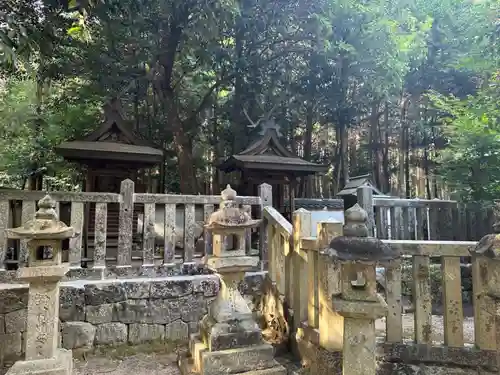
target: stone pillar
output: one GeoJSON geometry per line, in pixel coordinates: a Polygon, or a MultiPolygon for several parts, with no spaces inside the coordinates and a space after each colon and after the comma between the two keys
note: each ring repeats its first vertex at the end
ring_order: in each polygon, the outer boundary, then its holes
{"type": "Polygon", "coordinates": [[[376,283],[376,264],[389,262],[400,256],[379,240],[368,236],[368,229],[366,224],[368,217],[367,213],[357,204],[345,212],[344,235],[333,239],[330,244],[329,248],[321,252],[340,266],[340,295],[333,296],[333,309],[344,317],[343,360],[343,374],[350,375],[376,375],[376,341],[375,320],[385,315],[387,310],[387,304],[377,292],[376,283]]]}
{"type": "Polygon", "coordinates": [[[21,227],[7,230],[7,238],[28,240],[28,266],[21,268],[17,271],[17,276],[20,281],[29,283],[29,296],[27,318],[27,329],[25,345],[26,360],[17,362],[8,370],[9,375],[36,373],[40,375],[72,375],[72,352],[58,348],[59,302],[59,282],[69,270],[69,265],[61,262],[62,241],[74,235],[74,230],[58,220],[55,210],[55,203],[48,195],[38,202],[39,209],[36,213],[34,220],[29,221],[21,227]]]}
{"type": "Polygon", "coordinates": [[[200,323],[200,334],[191,336],[190,343],[190,352],[188,357],[180,358],[181,371],[184,375],[195,373],[206,375],[233,374],[257,374],[259,370],[265,370],[265,374],[274,375],[286,375],[286,369],[278,364],[274,358],[274,348],[270,345],[263,342],[261,330],[253,319],[252,312],[238,289],[238,285],[244,277],[245,272],[255,269],[259,263],[259,258],[247,255],[245,241],[247,230],[261,224],[261,220],[252,220],[247,209],[240,209],[236,201],[236,192],[228,185],[221,195],[220,209],[211,215],[206,228],[213,233],[213,253],[206,258],[207,266],[218,274],[220,281],[220,290],[216,298],[209,307],[209,312],[200,323]],[[227,236],[233,236],[234,249],[227,249],[222,238],[227,236]]]}

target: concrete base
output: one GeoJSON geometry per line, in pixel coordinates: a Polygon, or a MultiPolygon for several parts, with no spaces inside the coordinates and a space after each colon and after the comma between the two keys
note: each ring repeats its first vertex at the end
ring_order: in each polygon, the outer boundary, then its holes
{"type": "Polygon", "coordinates": [[[56,357],[48,359],[21,361],[16,362],[8,371],[6,375],[72,375],[73,364],[72,355],[72,351],[63,349],[58,349],[56,357]]]}
{"type": "Polygon", "coordinates": [[[267,344],[256,345],[240,348],[215,351],[209,351],[206,345],[201,342],[198,335],[192,335],[190,342],[190,357],[184,357],[180,359],[180,364],[182,375],[196,374],[207,375],[234,374],[263,375],[286,375],[286,369],[277,362],[274,358],[274,349],[271,345],[267,344]]]}

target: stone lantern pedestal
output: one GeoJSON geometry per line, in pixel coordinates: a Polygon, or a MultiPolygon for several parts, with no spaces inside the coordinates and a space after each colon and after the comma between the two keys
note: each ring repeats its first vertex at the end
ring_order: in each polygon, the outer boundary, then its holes
{"type": "Polygon", "coordinates": [[[261,330],[253,319],[252,312],[238,289],[238,285],[243,279],[246,272],[255,268],[259,261],[258,257],[247,256],[245,252],[246,229],[260,225],[260,220],[252,220],[247,210],[240,209],[236,202],[236,192],[228,185],[221,195],[222,199],[219,210],[212,214],[206,227],[213,234],[213,255],[207,256],[206,265],[216,272],[220,279],[220,290],[216,298],[210,306],[208,314],[200,321],[200,334],[191,336],[189,357],[181,358],[180,363],[182,374],[218,375],[223,374],[272,375],[286,375],[286,369],[274,360],[274,348],[269,344],[263,342],[261,330]],[[225,236],[232,236],[232,241],[226,241],[234,245],[234,249],[226,249],[225,236]]]}
{"type": "Polygon", "coordinates": [[[343,374],[354,375],[376,375],[376,341],[375,320],[386,315],[387,311],[387,305],[383,298],[377,293],[376,280],[376,265],[399,258],[399,254],[394,252],[378,239],[367,237],[368,231],[366,225],[367,213],[357,204],[345,212],[344,236],[337,237],[332,240],[328,249],[322,251],[322,253],[329,256],[331,260],[340,265],[340,294],[332,297],[333,309],[344,317],[343,366],[343,374]]]}
{"type": "Polygon", "coordinates": [[[26,374],[49,375],[72,375],[72,351],[58,348],[59,322],[59,282],[69,270],[69,266],[61,261],[61,250],[62,241],[73,236],[74,230],[59,220],[54,209],[55,203],[48,195],[38,202],[39,209],[36,213],[34,219],[26,223],[21,227],[7,230],[7,238],[28,240],[28,250],[29,254],[27,267],[20,268],[17,272],[18,279],[29,284],[29,295],[27,317],[27,328],[25,346],[25,360],[16,362],[8,371],[8,375],[26,374]]]}

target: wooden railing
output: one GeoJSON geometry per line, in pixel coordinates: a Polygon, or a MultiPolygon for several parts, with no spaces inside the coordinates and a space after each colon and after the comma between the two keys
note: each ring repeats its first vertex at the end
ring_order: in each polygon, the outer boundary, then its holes
{"type": "MultiPolygon", "coordinates": [[[[474,324],[474,342],[465,342],[464,337],[464,321],[460,261],[460,257],[470,257],[469,249],[475,246],[476,242],[432,241],[411,241],[385,240],[384,242],[401,253],[404,259],[411,258],[414,319],[413,342],[427,345],[440,344],[432,339],[433,328],[432,301],[430,282],[430,274],[431,260],[440,260],[442,273],[442,296],[444,332],[443,345],[450,347],[462,347],[466,344],[474,344],[478,349],[495,350],[496,344],[494,316],[486,308],[487,301],[485,297],[488,278],[488,268],[484,259],[473,258],[472,269],[474,324]]],[[[325,260],[321,265],[318,261],[318,251],[324,247],[324,241],[320,238],[301,238],[301,249],[307,253],[307,266],[301,272],[310,282],[307,306],[307,326],[318,331],[322,345],[328,348],[338,348],[338,341],[341,335],[332,338],[332,327],[322,329],[321,322],[331,319],[331,312],[324,309],[321,295],[331,296],[337,292],[338,285],[329,282],[339,278],[332,275],[340,271],[332,263],[325,260]]],[[[408,338],[403,336],[402,275],[402,264],[399,260],[385,270],[385,295],[389,310],[386,319],[386,342],[399,343],[408,338]]],[[[335,223],[322,223],[318,226],[332,229],[336,227],[335,223]]]]}
{"type": "Polygon", "coordinates": [[[477,204],[468,204],[450,200],[405,199],[390,197],[373,196],[371,187],[364,186],[357,189],[358,202],[371,216],[372,233],[378,238],[383,239],[406,240],[444,240],[448,241],[469,240],[478,240],[490,232],[493,224],[493,205],[481,206],[477,204]]]}
{"type": "MultiPolygon", "coordinates": [[[[60,214],[60,218],[75,229],[76,236],[69,241],[67,260],[72,268],[78,268],[84,263],[90,264],[92,268],[99,269],[111,264],[121,267],[129,267],[133,265],[149,266],[155,264],[169,264],[180,261],[185,262],[193,262],[207,252],[211,242],[206,231],[203,235],[206,249],[195,255],[195,229],[197,225],[201,228],[211,213],[216,210],[221,200],[220,196],[159,194],[134,193],[134,183],[130,180],[124,180],[121,185],[121,193],[88,193],[50,192],[51,197],[57,202],[56,209],[60,214]],[[112,255],[109,242],[110,236],[107,229],[109,205],[118,205],[119,225],[117,244],[112,255]],[[84,245],[86,239],[85,213],[91,211],[86,208],[90,204],[95,205],[95,212],[93,244],[93,254],[88,254],[84,245]],[[179,255],[175,248],[177,234],[176,217],[180,208],[184,212],[183,233],[183,249],[179,255]],[[143,206],[143,230],[139,233],[134,233],[134,210],[139,206],[143,206]],[[157,241],[158,237],[155,233],[156,219],[156,212],[159,208],[164,211],[162,224],[164,234],[161,241],[157,241]],[[196,218],[194,214],[202,212],[201,220],[196,218]],[[140,241],[135,240],[139,235],[140,241]]],[[[0,192],[0,271],[13,264],[22,263],[26,260],[26,244],[13,242],[6,239],[5,228],[19,225],[33,218],[37,203],[47,192],[6,190],[0,192]]],[[[260,188],[261,196],[238,196],[237,201],[242,205],[249,205],[255,207],[254,213],[262,216],[262,207],[270,202],[271,190],[269,185],[263,184],[260,188]]],[[[260,254],[266,256],[265,252],[260,248],[260,254]]],[[[258,247],[264,247],[261,240],[258,247]]]]}

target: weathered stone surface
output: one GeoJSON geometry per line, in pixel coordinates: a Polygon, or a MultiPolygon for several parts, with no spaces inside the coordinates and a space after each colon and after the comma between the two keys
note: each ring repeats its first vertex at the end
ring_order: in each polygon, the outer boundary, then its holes
{"type": "Polygon", "coordinates": [[[220,283],[218,278],[209,278],[211,279],[201,280],[197,280],[193,281],[193,289],[194,293],[200,293],[204,295],[202,296],[209,297],[214,297],[218,294],[220,287],[220,283]]]}
{"type": "Polygon", "coordinates": [[[478,370],[480,369],[467,369],[455,367],[439,366],[416,365],[412,364],[394,363],[381,363],[377,369],[377,375],[465,375],[469,374],[474,375],[493,375],[493,372],[478,370]]]}
{"type": "Polygon", "coordinates": [[[4,315],[0,315],[0,335],[5,333],[5,320],[4,315]]]}
{"type": "Polygon", "coordinates": [[[115,283],[103,284],[89,284],[85,285],[85,305],[97,305],[113,303],[121,302],[127,300],[125,290],[122,283],[116,282],[115,283]]]}
{"type": "Polygon", "coordinates": [[[20,356],[22,352],[22,332],[16,332],[14,333],[0,335],[0,341],[2,345],[0,345],[0,358],[2,358],[2,353],[4,358],[15,357],[20,356]]]}
{"type": "Polygon", "coordinates": [[[89,323],[85,322],[66,322],[62,324],[62,330],[61,334],[62,340],[62,347],[66,349],[87,348],[92,347],[94,342],[96,331],[96,327],[89,323]]]}
{"type": "Polygon", "coordinates": [[[263,343],[261,329],[252,321],[236,321],[224,323],[217,323],[207,315],[200,324],[200,333],[203,341],[208,347],[210,351],[216,351],[248,347],[261,344],[263,343]]]}
{"type": "Polygon", "coordinates": [[[148,299],[150,296],[151,283],[148,280],[143,282],[124,282],[123,285],[126,293],[127,299],[148,299]]]}
{"type": "Polygon", "coordinates": [[[172,321],[180,318],[180,312],[179,301],[175,300],[170,301],[164,300],[153,300],[149,301],[145,300],[129,300],[114,305],[113,321],[116,321],[129,324],[133,323],[156,324],[166,324],[172,321]]]}
{"type": "Polygon", "coordinates": [[[168,280],[156,282],[151,283],[151,298],[161,299],[182,297],[187,295],[193,293],[193,282],[190,280],[168,280]]]}
{"type": "Polygon", "coordinates": [[[5,332],[7,333],[22,332],[26,331],[27,317],[27,309],[23,309],[21,310],[15,311],[5,314],[5,332]]]}
{"type": "Polygon", "coordinates": [[[167,340],[172,341],[187,341],[189,336],[188,324],[180,320],[178,320],[166,325],[166,329],[165,334],[167,340]]]}
{"type": "Polygon", "coordinates": [[[3,314],[27,308],[28,300],[28,292],[27,288],[13,288],[11,289],[4,289],[0,290],[0,314],[3,314]]]}
{"type": "Polygon", "coordinates": [[[85,297],[83,288],[65,287],[61,287],[59,301],[60,299],[60,305],[59,316],[62,321],[81,321],[85,320],[85,297]]]}
{"type": "Polygon", "coordinates": [[[165,326],[158,324],[136,324],[129,324],[128,342],[132,344],[144,343],[145,342],[157,340],[163,340],[165,337],[165,326]]]}
{"type": "Polygon", "coordinates": [[[122,323],[105,323],[97,326],[96,325],[95,343],[98,345],[115,345],[125,343],[127,342],[127,326],[122,323]]]}
{"type": "Polygon", "coordinates": [[[238,288],[241,294],[252,294],[260,292],[262,288],[262,284],[265,278],[266,273],[254,273],[256,274],[246,275],[245,277],[240,283],[238,288]]]}
{"type": "Polygon", "coordinates": [[[112,322],[113,320],[114,304],[104,304],[95,306],[89,305],[85,307],[86,317],[86,321],[93,324],[99,324],[112,322]]]}
{"type": "Polygon", "coordinates": [[[180,300],[178,304],[180,308],[181,319],[186,322],[199,322],[207,312],[207,308],[205,300],[201,297],[193,296],[189,296],[180,300]]]}
{"type": "Polygon", "coordinates": [[[228,368],[233,373],[242,373],[246,371],[255,371],[275,367],[277,364],[274,358],[274,350],[272,346],[268,344],[250,347],[212,352],[205,351],[201,353],[201,364],[203,375],[218,375],[224,373],[228,373],[228,368]]]}

